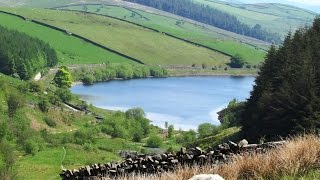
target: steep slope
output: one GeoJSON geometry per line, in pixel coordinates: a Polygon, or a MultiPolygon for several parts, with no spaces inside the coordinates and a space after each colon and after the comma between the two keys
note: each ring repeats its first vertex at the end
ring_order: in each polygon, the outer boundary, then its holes
{"type": "Polygon", "coordinates": [[[239,54],[246,59],[246,61],[252,64],[258,64],[263,60],[265,53],[263,50],[267,48],[267,44],[261,41],[260,41],[233,33],[225,31],[198,23],[193,22],[178,16],[174,17],[148,10],[142,10],[131,7],[114,4],[110,5],[96,4],[80,4],[78,5],[72,5],[57,7],[59,9],[87,12],[91,13],[104,15],[114,17],[125,21],[130,22],[150,28],[154,29],[156,31],[164,32],[172,35],[178,38],[180,38],[203,45],[233,56],[239,54]]]}
{"type": "Polygon", "coordinates": [[[138,59],[147,64],[162,65],[190,65],[194,63],[201,64],[203,63],[214,66],[222,66],[229,62],[230,57],[214,51],[187,43],[170,37],[163,34],[146,29],[135,25],[111,18],[81,13],[59,11],[55,10],[35,9],[21,8],[23,9],[0,8],[3,10],[13,12],[31,19],[46,23],[66,30],[66,31],[80,35],[100,44],[104,45],[127,55],[138,59]]]}
{"type": "Polygon", "coordinates": [[[298,27],[305,26],[306,24],[310,25],[317,14],[304,9],[288,5],[268,3],[254,4],[240,4],[224,2],[217,0],[194,0],[197,2],[223,11],[233,15],[237,17],[240,21],[253,26],[259,24],[268,31],[280,33],[284,37],[290,30],[295,31],[298,27]]]}

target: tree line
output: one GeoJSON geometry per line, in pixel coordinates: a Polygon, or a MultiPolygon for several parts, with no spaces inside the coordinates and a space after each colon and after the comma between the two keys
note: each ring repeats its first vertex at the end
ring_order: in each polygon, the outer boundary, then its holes
{"type": "Polygon", "coordinates": [[[0,72],[1,72],[7,75],[13,75],[20,78],[24,80],[30,79],[35,73],[41,71],[45,67],[52,67],[58,63],[58,59],[55,50],[51,48],[48,44],[38,39],[29,36],[23,33],[16,31],[10,30],[1,26],[0,27],[0,72]]]}
{"type": "Polygon", "coordinates": [[[305,133],[319,132],[320,126],[320,53],[320,17],[317,17],[312,26],[297,30],[294,34],[290,33],[285,39],[282,45],[278,48],[272,45],[261,68],[250,97],[246,103],[237,105],[235,109],[224,110],[226,112],[233,113],[234,117],[237,117],[236,123],[240,123],[245,137],[250,140],[255,140],[264,139],[271,140],[298,134],[305,133]]]}
{"type": "Polygon", "coordinates": [[[148,77],[165,77],[169,74],[168,73],[165,69],[158,66],[148,66],[136,64],[135,65],[131,64],[124,64],[108,63],[104,66],[96,68],[85,67],[76,70],[72,73],[74,80],[78,81],[82,81],[85,85],[90,85],[96,82],[101,82],[110,80],[118,78],[125,79],[145,78],[148,77]]]}
{"type": "Polygon", "coordinates": [[[207,24],[229,31],[239,34],[252,37],[258,39],[265,41],[270,42],[280,43],[281,41],[280,35],[276,33],[269,32],[265,30],[258,24],[252,27],[246,24],[242,23],[234,16],[227,13],[211,7],[196,3],[190,0],[174,0],[176,1],[168,0],[125,0],[132,2],[145,5],[181,16],[203,23],[207,24]]]}

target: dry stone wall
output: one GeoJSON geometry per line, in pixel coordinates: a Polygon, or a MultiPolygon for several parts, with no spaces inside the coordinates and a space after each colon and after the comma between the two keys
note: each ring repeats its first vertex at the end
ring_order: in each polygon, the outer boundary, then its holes
{"type": "Polygon", "coordinates": [[[214,148],[209,148],[205,151],[198,147],[187,149],[182,147],[179,152],[153,155],[140,154],[134,155],[128,155],[122,162],[114,163],[102,163],[90,165],[73,170],[63,170],[60,174],[60,176],[63,180],[78,179],[84,180],[89,179],[115,178],[119,176],[128,175],[132,173],[151,174],[156,174],[168,171],[173,171],[180,166],[194,166],[192,165],[202,166],[206,164],[217,165],[228,162],[233,156],[240,155],[246,153],[264,153],[268,150],[284,144],[285,141],[272,142],[260,144],[249,144],[246,140],[242,140],[237,144],[231,141],[227,143],[221,144],[214,148]]]}

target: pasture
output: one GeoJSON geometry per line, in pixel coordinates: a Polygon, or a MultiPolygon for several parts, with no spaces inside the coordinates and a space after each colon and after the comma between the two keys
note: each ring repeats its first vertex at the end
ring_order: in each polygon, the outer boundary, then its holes
{"type": "Polygon", "coordinates": [[[250,38],[225,31],[212,27],[205,26],[198,23],[194,24],[185,20],[154,13],[149,11],[145,11],[131,8],[126,8],[117,6],[105,5],[91,5],[73,5],[61,8],[62,9],[81,11],[105,15],[121,19],[151,28],[174,35],[180,38],[186,39],[193,42],[201,44],[225,53],[233,56],[239,54],[243,57],[251,64],[258,64],[264,59],[265,51],[268,47],[266,43],[250,38]]]}
{"type": "Polygon", "coordinates": [[[0,12],[0,25],[10,29],[16,30],[27,34],[31,36],[39,39],[44,41],[49,44],[56,50],[59,60],[59,65],[84,64],[91,64],[111,62],[115,62],[119,63],[126,62],[132,62],[132,61],[110,52],[90,44],[79,39],[75,37],[70,36],[65,33],[60,32],[28,21],[25,21],[19,18],[9,15],[0,12]]]}
{"type": "Polygon", "coordinates": [[[3,10],[13,12],[28,18],[52,25],[87,38],[95,42],[132,57],[136,58],[149,65],[190,65],[194,63],[200,64],[204,63],[210,65],[224,65],[229,62],[230,57],[214,51],[187,43],[170,37],[161,33],[155,32],[135,25],[111,18],[96,15],[92,15],[78,12],[69,12],[54,10],[22,8],[17,9],[9,8],[0,8],[3,10]]]}

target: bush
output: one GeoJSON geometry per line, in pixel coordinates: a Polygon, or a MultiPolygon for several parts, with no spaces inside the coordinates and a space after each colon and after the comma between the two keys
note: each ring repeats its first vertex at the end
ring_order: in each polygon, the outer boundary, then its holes
{"type": "Polygon", "coordinates": [[[231,58],[231,60],[230,64],[229,64],[231,68],[242,68],[246,63],[244,59],[239,55],[235,55],[235,56],[231,58]]]}
{"type": "Polygon", "coordinates": [[[140,119],[145,117],[145,111],[144,113],[143,109],[139,108],[134,108],[127,110],[125,113],[125,114],[128,119],[140,119]]]}
{"type": "Polygon", "coordinates": [[[202,64],[202,68],[205,69],[207,68],[207,64],[203,63],[202,64]]]}
{"type": "Polygon", "coordinates": [[[35,155],[39,150],[39,146],[35,141],[31,140],[27,140],[25,145],[24,148],[26,153],[28,154],[35,155]]]}
{"type": "Polygon", "coordinates": [[[44,91],[44,85],[39,82],[33,81],[29,83],[29,91],[31,92],[35,92],[39,93],[44,91]]]}
{"type": "Polygon", "coordinates": [[[169,125],[168,128],[168,138],[171,138],[173,135],[174,130],[174,126],[173,125],[169,125]]]}
{"type": "Polygon", "coordinates": [[[209,123],[202,123],[204,124],[200,124],[198,127],[198,133],[200,138],[203,138],[207,136],[216,134],[217,132],[217,127],[209,123]]]}
{"type": "Polygon", "coordinates": [[[8,96],[7,102],[8,108],[8,112],[10,117],[11,117],[15,114],[18,109],[23,107],[24,103],[24,102],[19,94],[15,92],[11,92],[8,96]]]}
{"type": "Polygon", "coordinates": [[[159,136],[153,135],[148,139],[147,144],[147,146],[151,148],[159,148],[163,143],[163,141],[159,136]]]}
{"type": "Polygon", "coordinates": [[[59,97],[63,102],[67,102],[72,100],[72,95],[69,89],[65,88],[59,88],[55,91],[55,95],[59,97]]]}
{"type": "Polygon", "coordinates": [[[50,127],[56,127],[56,123],[53,119],[49,117],[45,117],[44,120],[46,124],[50,127]]]}
{"type": "Polygon", "coordinates": [[[133,139],[131,139],[135,142],[141,142],[141,141],[143,137],[143,132],[135,132],[133,135],[133,139]]]}
{"type": "Polygon", "coordinates": [[[72,84],[72,79],[70,71],[66,66],[61,66],[63,67],[60,67],[56,74],[54,78],[54,81],[58,87],[63,88],[68,87],[66,88],[70,88],[72,84]]]}
{"type": "Polygon", "coordinates": [[[38,103],[39,109],[43,112],[48,112],[50,104],[48,100],[48,99],[45,98],[43,99],[38,103]]]}
{"type": "Polygon", "coordinates": [[[83,85],[92,85],[96,80],[94,76],[92,75],[85,75],[83,79],[82,78],[82,82],[85,84],[83,85]]]}
{"type": "Polygon", "coordinates": [[[60,97],[55,94],[49,93],[47,96],[50,103],[55,105],[60,106],[61,105],[61,101],[60,97]]]}

